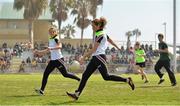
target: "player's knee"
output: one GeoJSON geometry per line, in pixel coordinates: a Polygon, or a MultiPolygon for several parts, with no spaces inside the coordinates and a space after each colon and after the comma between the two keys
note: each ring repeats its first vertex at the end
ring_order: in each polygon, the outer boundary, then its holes
{"type": "Polygon", "coordinates": [[[87,76],[88,75],[83,73],[82,76],[82,78],[86,78],[87,76]]]}
{"type": "Polygon", "coordinates": [[[103,79],[107,81],[110,80],[110,76],[103,76],[103,79]]]}
{"type": "Polygon", "coordinates": [[[68,77],[69,73],[67,72],[61,74],[65,77],[68,77]]]}
{"type": "Polygon", "coordinates": [[[80,79],[87,80],[88,80],[90,76],[86,74],[82,74],[82,78],[80,79]]]}
{"type": "Polygon", "coordinates": [[[43,78],[47,79],[49,75],[50,74],[45,74],[44,73],[43,78]]]}
{"type": "Polygon", "coordinates": [[[158,66],[155,66],[154,69],[156,71],[160,70],[159,69],[158,66]]]}

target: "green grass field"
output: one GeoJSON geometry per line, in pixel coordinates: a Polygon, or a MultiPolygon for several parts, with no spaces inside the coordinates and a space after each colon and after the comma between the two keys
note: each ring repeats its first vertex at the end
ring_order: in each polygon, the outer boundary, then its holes
{"type": "MultiPolygon", "coordinates": [[[[102,78],[99,74],[95,74],[91,76],[83,92],[78,101],[74,101],[66,95],[66,91],[73,92],[77,88],[79,84],[77,81],[65,78],[58,74],[54,74],[50,75],[49,80],[47,84],[44,96],[39,96],[34,92],[34,88],[40,88],[41,82],[42,74],[0,74],[0,105],[180,105],[180,86],[178,85],[175,87],[171,87],[167,74],[165,74],[165,82],[161,85],[157,85],[158,79],[157,75],[151,75],[153,74],[148,75],[150,82],[145,85],[141,79],[140,75],[128,74],[130,75],[121,75],[124,77],[131,76],[133,79],[136,86],[135,91],[132,91],[128,85],[129,84],[124,83],[105,81],[102,78]]],[[[180,82],[180,74],[176,74],[177,82],[180,82]]]]}

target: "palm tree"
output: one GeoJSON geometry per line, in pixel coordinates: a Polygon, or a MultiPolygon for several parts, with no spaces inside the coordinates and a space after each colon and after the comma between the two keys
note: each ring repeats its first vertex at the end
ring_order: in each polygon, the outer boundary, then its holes
{"type": "Polygon", "coordinates": [[[34,43],[33,38],[34,37],[33,30],[33,21],[38,19],[38,18],[45,10],[48,4],[48,0],[14,0],[14,3],[13,8],[17,10],[18,11],[22,9],[24,9],[24,13],[23,15],[25,20],[26,18],[29,22],[29,30],[30,42],[33,44],[34,43]]]}
{"type": "Polygon", "coordinates": [[[136,38],[135,41],[137,41],[137,38],[141,35],[141,31],[137,28],[132,31],[133,32],[133,36],[134,34],[136,38]]]}
{"type": "Polygon", "coordinates": [[[97,15],[98,6],[101,5],[103,5],[103,0],[90,0],[90,10],[89,11],[91,16],[92,14],[93,18],[94,19],[95,19],[97,15]]]}
{"type": "Polygon", "coordinates": [[[50,10],[52,13],[52,18],[56,19],[57,21],[58,19],[58,26],[60,38],[61,40],[61,35],[60,35],[61,33],[61,29],[62,21],[66,21],[68,17],[68,13],[70,8],[72,8],[75,2],[75,0],[51,0],[49,6],[50,6],[50,10]]]}
{"type": "Polygon", "coordinates": [[[82,45],[83,36],[84,32],[84,29],[88,27],[90,24],[91,20],[89,19],[88,18],[89,11],[90,7],[90,0],[77,0],[75,6],[74,4],[74,8],[71,13],[71,14],[75,16],[74,23],[76,23],[76,24],[81,30],[81,39],[80,44],[82,45]]]}
{"type": "Polygon", "coordinates": [[[126,50],[129,50],[131,44],[130,37],[134,36],[133,35],[132,31],[128,31],[128,33],[127,31],[125,35],[127,36],[127,46],[126,50]]]}
{"type": "Polygon", "coordinates": [[[68,25],[62,28],[61,33],[65,35],[65,37],[63,38],[67,39],[71,39],[71,36],[74,37],[76,36],[74,35],[76,31],[75,30],[75,26],[68,24],[68,25]]]}
{"type": "MultiPolygon", "coordinates": [[[[93,18],[94,20],[96,18],[97,14],[98,6],[103,5],[103,0],[90,0],[90,8],[89,12],[90,14],[93,18]]],[[[94,38],[94,33],[96,32],[93,32],[93,40],[94,38]]]]}

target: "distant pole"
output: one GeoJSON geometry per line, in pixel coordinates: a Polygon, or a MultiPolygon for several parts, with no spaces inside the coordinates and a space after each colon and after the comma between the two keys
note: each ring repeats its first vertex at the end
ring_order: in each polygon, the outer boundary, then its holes
{"type": "Polygon", "coordinates": [[[156,33],[155,35],[155,51],[156,49],[156,33]]]}
{"type": "Polygon", "coordinates": [[[167,23],[165,22],[163,23],[164,27],[164,31],[165,43],[166,41],[166,27],[167,23]]]}
{"type": "Polygon", "coordinates": [[[157,49],[157,41],[156,41],[158,33],[155,33],[155,40],[154,38],[155,42],[155,49],[157,49]]]}
{"type": "Polygon", "coordinates": [[[178,71],[176,69],[177,64],[176,57],[176,0],[173,0],[173,47],[174,61],[174,71],[178,71]]]}

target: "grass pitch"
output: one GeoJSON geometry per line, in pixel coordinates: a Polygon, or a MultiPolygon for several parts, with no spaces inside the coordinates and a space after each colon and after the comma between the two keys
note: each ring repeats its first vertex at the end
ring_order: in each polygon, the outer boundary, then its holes
{"type": "MultiPolygon", "coordinates": [[[[87,83],[85,88],[78,101],[74,101],[66,95],[66,91],[74,92],[74,90],[78,87],[79,83],[77,81],[65,78],[61,75],[57,74],[53,74],[49,76],[49,79],[46,87],[44,96],[39,96],[34,92],[34,88],[39,88],[41,84],[42,74],[0,74],[0,105],[180,105],[180,84],[174,87],[170,86],[170,82],[167,74],[165,74],[165,82],[161,85],[157,85],[159,79],[157,75],[149,74],[148,77],[150,82],[148,84],[144,84],[142,80],[140,75],[128,74],[130,75],[120,75],[126,77],[131,76],[136,86],[136,90],[132,91],[127,83],[121,83],[117,82],[105,81],[102,79],[101,75],[97,74],[92,75],[87,83]]],[[[180,82],[180,74],[176,74],[177,83],[180,82]]]]}

